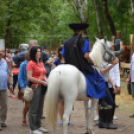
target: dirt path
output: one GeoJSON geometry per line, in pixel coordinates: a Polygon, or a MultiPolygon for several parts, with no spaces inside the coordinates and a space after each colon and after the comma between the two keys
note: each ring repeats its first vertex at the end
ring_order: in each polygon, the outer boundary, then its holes
{"type": "MultiPolygon", "coordinates": [[[[25,104],[17,99],[18,98],[13,99],[9,97],[8,98],[8,106],[7,123],[8,127],[3,129],[0,133],[1,134],[29,134],[29,127],[27,126],[25,127],[21,125],[22,111],[22,109],[24,105],[25,104]]],[[[118,118],[118,120],[114,121],[114,125],[115,123],[118,127],[118,129],[116,130],[98,129],[98,127],[94,126],[94,128],[95,134],[112,134],[116,133],[121,134],[134,134],[134,117],[133,119],[129,118],[130,112],[121,110],[122,109],[117,109],[116,111],[116,115],[118,118]]],[[[72,122],[74,123],[74,127],[69,127],[69,134],[84,134],[85,130],[85,120],[83,102],[75,102],[75,109],[72,114],[72,122]]],[[[50,129],[46,120],[45,118],[44,120],[42,120],[43,127],[48,128],[49,128],[51,134],[51,129],[50,129]]],[[[58,133],[56,134],[62,134],[62,127],[58,126],[57,129],[58,133]]]]}
{"type": "MultiPolygon", "coordinates": [[[[122,84],[122,92],[120,96],[117,96],[117,103],[121,106],[117,109],[116,110],[116,115],[118,118],[118,120],[114,120],[114,124],[118,126],[118,129],[116,130],[98,129],[99,128],[94,125],[94,130],[95,134],[116,134],[114,133],[121,134],[134,134],[134,118],[129,118],[129,114],[130,116],[132,113],[133,101],[131,97],[131,96],[126,93],[126,87],[123,81],[122,84]]],[[[8,107],[7,122],[6,122],[8,126],[7,128],[3,128],[2,132],[1,130],[0,133],[1,134],[29,134],[29,126],[25,126],[25,127],[21,125],[22,117],[22,110],[24,106],[24,103],[16,98],[13,99],[13,98],[8,97],[8,107]]],[[[83,134],[86,132],[85,125],[86,121],[85,118],[83,102],[75,102],[74,107],[74,111],[72,112],[72,116],[71,120],[74,124],[74,126],[73,127],[69,127],[69,134],[83,134]]],[[[42,122],[43,128],[48,128],[49,130],[49,134],[52,134],[51,130],[48,125],[48,123],[46,119],[42,120],[42,122]]],[[[62,134],[63,129],[62,128],[62,127],[57,125],[57,134],[62,134]]],[[[18,91],[17,88],[15,93],[16,95],[18,91]]],[[[44,113],[45,115],[45,111],[44,109],[44,113]]],[[[58,121],[59,123],[59,118],[58,121]]],[[[94,123],[95,125],[95,122],[94,123]]]]}

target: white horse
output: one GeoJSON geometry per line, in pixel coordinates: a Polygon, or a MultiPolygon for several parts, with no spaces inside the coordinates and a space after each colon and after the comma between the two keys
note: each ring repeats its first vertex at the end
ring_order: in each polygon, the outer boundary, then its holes
{"type": "MultiPolygon", "coordinates": [[[[63,125],[63,134],[68,134],[68,125],[69,117],[72,111],[73,105],[75,101],[75,100],[80,101],[84,101],[85,112],[87,121],[86,122],[87,134],[94,134],[93,130],[93,126],[92,124],[95,111],[95,107],[97,103],[97,99],[96,98],[92,98],[92,103],[90,113],[90,117],[89,119],[88,104],[89,98],[87,97],[86,90],[86,80],[83,74],[75,67],[71,65],[67,64],[65,65],[61,65],[57,67],[52,71],[51,72],[48,81],[48,87],[46,97],[46,103],[45,107],[46,107],[47,118],[49,122],[50,126],[54,127],[53,128],[53,134],[56,134],[56,131],[55,126],[57,121],[57,117],[58,103],[59,102],[61,98],[63,98],[65,106],[64,106],[63,125]]],[[[94,62],[98,71],[100,71],[100,67],[103,61],[103,55],[105,51],[105,49],[109,50],[110,46],[107,40],[108,39],[100,39],[102,40],[97,39],[96,42],[93,47],[92,51],[90,52],[90,56],[94,62]]]]}

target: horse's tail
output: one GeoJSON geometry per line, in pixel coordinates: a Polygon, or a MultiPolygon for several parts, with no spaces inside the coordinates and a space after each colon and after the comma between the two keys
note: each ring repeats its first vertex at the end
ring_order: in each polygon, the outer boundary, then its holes
{"type": "Polygon", "coordinates": [[[57,120],[57,112],[58,108],[59,94],[59,83],[60,85],[59,81],[60,77],[59,79],[59,73],[53,70],[50,74],[48,82],[48,87],[46,97],[46,106],[45,104],[47,117],[49,123],[51,127],[55,127],[54,126],[57,120]]]}

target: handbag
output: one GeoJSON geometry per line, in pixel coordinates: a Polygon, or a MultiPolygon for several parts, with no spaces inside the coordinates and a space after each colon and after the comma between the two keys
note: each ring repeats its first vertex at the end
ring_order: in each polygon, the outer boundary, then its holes
{"type": "MultiPolygon", "coordinates": [[[[32,88],[27,86],[24,92],[24,96],[23,97],[25,101],[30,102],[31,101],[33,97],[33,93],[37,90],[38,84],[38,82],[36,86],[32,88]]],[[[42,71],[39,78],[39,81],[42,75],[42,71]]]]}
{"type": "Polygon", "coordinates": [[[19,73],[19,68],[13,68],[12,71],[13,75],[18,75],[19,73]]]}

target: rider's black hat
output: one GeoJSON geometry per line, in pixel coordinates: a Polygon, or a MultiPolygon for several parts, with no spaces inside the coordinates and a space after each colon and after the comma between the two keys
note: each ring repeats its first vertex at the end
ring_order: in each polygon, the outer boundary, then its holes
{"type": "Polygon", "coordinates": [[[69,27],[73,30],[82,30],[86,29],[89,25],[85,23],[73,23],[69,24],[69,27]]]}

